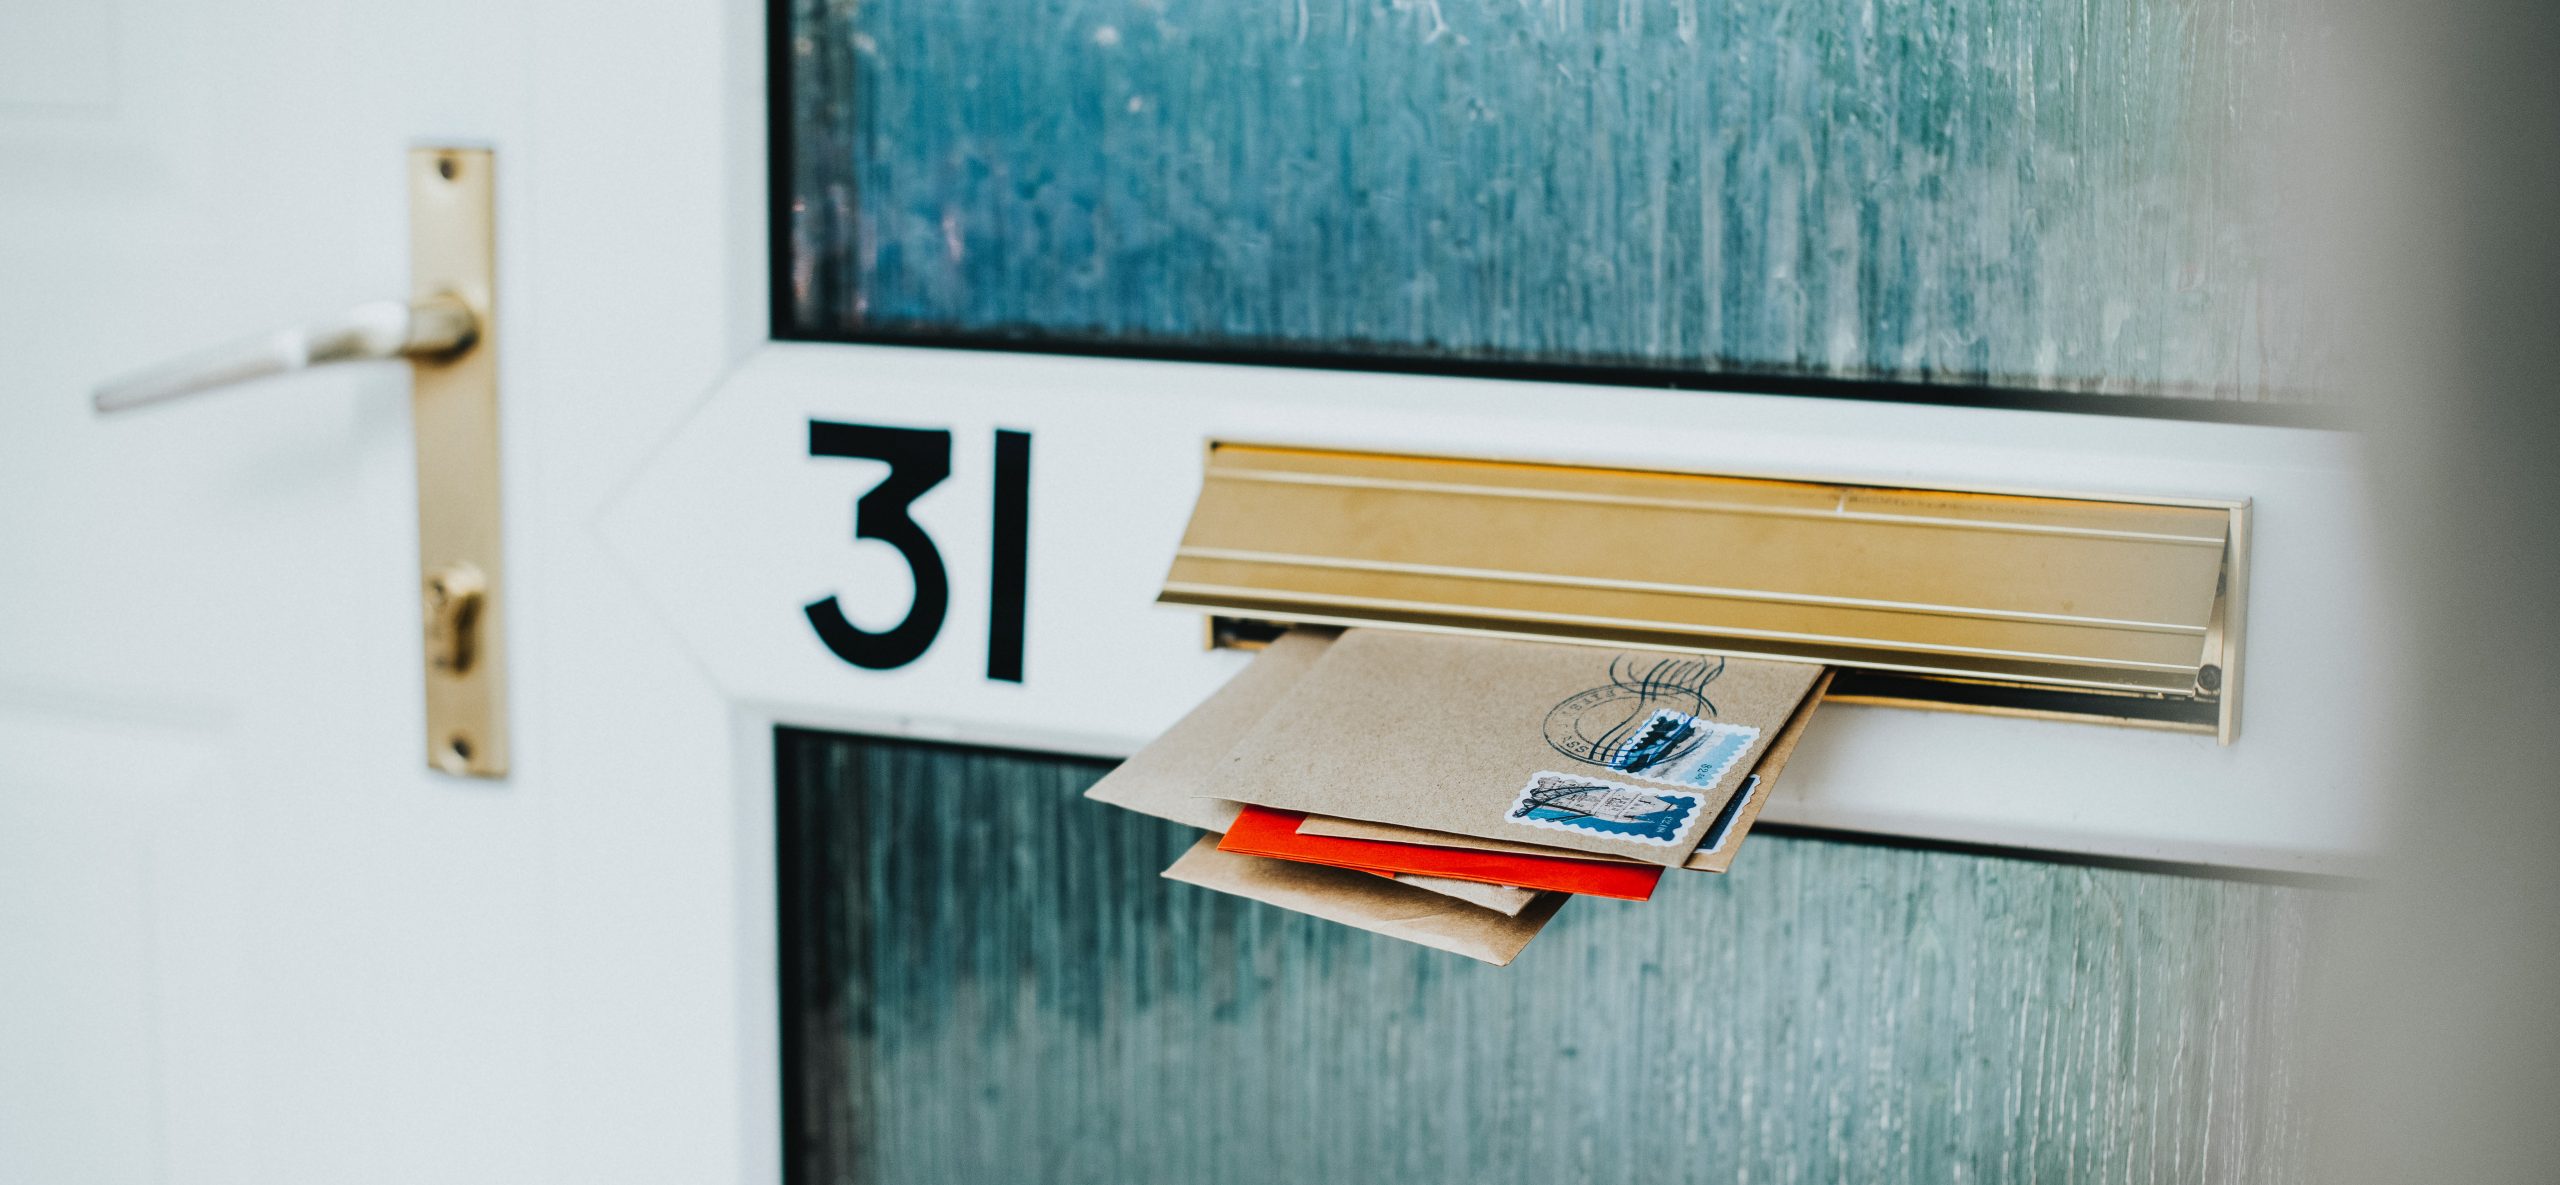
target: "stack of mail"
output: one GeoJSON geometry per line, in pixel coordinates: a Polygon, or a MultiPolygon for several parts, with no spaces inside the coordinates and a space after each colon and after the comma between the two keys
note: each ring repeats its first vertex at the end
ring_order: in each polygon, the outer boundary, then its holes
{"type": "Polygon", "coordinates": [[[1088,792],[1090,798],[1211,831],[1163,875],[1498,964],[1510,962],[1571,894],[1646,900],[1668,868],[1725,872],[1830,679],[1826,668],[1801,663],[1365,629],[1340,633],[1303,629],[1284,634],[1224,688],[1088,792]]]}

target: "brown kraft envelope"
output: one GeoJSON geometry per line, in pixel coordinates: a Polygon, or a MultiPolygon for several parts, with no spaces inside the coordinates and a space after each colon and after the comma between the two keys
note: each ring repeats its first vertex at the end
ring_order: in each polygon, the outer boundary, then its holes
{"type": "Polygon", "coordinates": [[[1333,637],[1332,632],[1297,629],[1278,637],[1243,670],[1154,741],[1087,790],[1085,797],[1209,831],[1224,832],[1240,809],[1234,802],[1204,797],[1222,758],[1321,659],[1333,637]]]}
{"type": "MultiPolygon", "coordinates": [[[[1757,783],[1725,829],[1722,844],[1710,848],[1704,839],[1681,866],[1690,870],[1720,873],[1728,871],[1738,849],[1774,790],[1794,747],[1803,734],[1832,678],[1827,669],[1752,770],[1757,783]]],[[[1555,855],[1556,848],[1478,838],[1362,820],[1309,815],[1297,830],[1305,834],[1392,841],[1531,855],[1555,855]]]]}
{"type": "Polygon", "coordinates": [[[1219,763],[1216,779],[1195,793],[1273,807],[1676,865],[1683,863],[1824,671],[1821,666],[1717,656],[1357,629],[1347,631],[1219,763]]]}
{"type": "MultiPolygon", "coordinates": [[[[1094,800],[1209,831],[1223,832],[1240,809],[1234,802],[1196,796],[1213,775],[1218,761],[1321,657],[1338,631],[1300,628],[1277,639],[1211,697],[1085,793],[1094,800]]],[[[1404,884],[1511,915],[1519,914],[1537,895],[1529,890],[1435,877],[1399,877],[1404,884]]]]}
{"type": "Polygon", "coordinates": [[[1392,879],[1357,871],[1218,851],[1216,836],[1204,837],[1161,874],[1166,878],[1284,908],[1497,965],[1507,965],[1548,922],[1568,894],[1544,894],[1514,917],[1395,883],[1392,879]]]}

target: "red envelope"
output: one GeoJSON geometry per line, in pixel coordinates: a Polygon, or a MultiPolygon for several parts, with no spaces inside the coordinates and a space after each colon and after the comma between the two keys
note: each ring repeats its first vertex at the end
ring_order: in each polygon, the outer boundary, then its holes
{"type": "Polygon", "coordinates": [[[1489,883],[1641,901],[1651,897],[1664,870],[1663,865],[1513,854],[1410,843],[1299,834],[1297,828],[1305,814],[1246,804],[1217,845],[1220,850],[1378,873],[1414,873],[1489,883]]]}

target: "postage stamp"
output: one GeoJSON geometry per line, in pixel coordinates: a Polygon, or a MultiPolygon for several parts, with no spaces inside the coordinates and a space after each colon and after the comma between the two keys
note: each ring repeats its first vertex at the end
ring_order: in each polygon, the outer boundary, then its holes
{"type": "Polygon", "coordinates": [[[1638,733],[1636,741],[1622,758],[1627,764],[1613,767],[1640,777],[1704,788],[1713,787],[1761,734],[1754,726],[1704,720],[1684,713],[1658,709],[1638,733]]]}
{"type": "Polygon", "coordinates": [[[1646,789],[1569,773],[1541,772],[1532,777],[1514,801],[1507,816],[1512,822],[1667,847],[1677,844],[1698,822],[1702,796],[1675,791],[1646,789]]]}
{"type": "Polygon", "coordinates": [[[1542,729],[1550,748],[1573,759],[1642,778],[1705,788],[1713,787],[1761,735],[1757,727],[1713,721],[1715,708],[1704,692],[1725,667],[1722,659],[1663,659],[1639,666],[1613,661],[1610,682],[1562,700],[1549,711],[1542,729]]]}

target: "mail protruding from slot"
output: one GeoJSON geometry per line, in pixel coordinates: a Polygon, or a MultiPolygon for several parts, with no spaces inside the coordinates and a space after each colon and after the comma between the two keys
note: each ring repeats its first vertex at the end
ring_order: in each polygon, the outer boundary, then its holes
{"type": "Polygon", "coordinates": [[[1568,894],[1644,899],[1664,867],[1722,871],[1729,866],[1829,678],[1821,666],[1723,656],[1357,629],[1344,633],[1303,629],[1284,634],[1224,688],[1088,793],[1097,800],[1215,832],[1166,876],[1499,964],[1514,957],[1568,894]]]}
{"type": "Polygon", "coordinates": [[[1685,862],[1821,677],[1824,668],[1799,663],[1390,631],[1352,630],[1335,643],[1224,757],[1216,772],[1216,796],[1258,805],[1672,865],[1685,862]]]}

